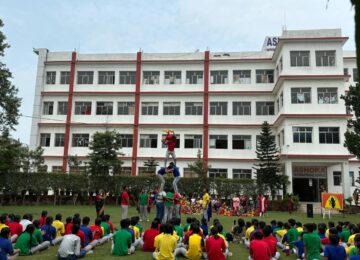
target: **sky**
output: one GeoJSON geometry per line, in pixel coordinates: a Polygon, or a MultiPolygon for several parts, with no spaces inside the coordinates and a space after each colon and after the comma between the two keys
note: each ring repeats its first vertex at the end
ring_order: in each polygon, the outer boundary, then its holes
{"type": "Polygon", "coordinates": [[[6,50],[4,61],[13,74],[12,82],[19,90],[19,95],[22,99],[21,116],[19,123],[12,135],[25,144],[29,144],[37,62],[37,55],[33,53],[33,48],[46,48],[52,51],[71,51],[76,50],[81,53],[96,53],[137,52],[140,48],[145,52],[192,52],[198,49],[202,52],[208,48],[212,51],[256,51],[261,49],[265,36],[280,36],[285,25],[288,30],[342,28],[342,35],[350,37],[343,50],[354,50],[354,12],[349,0],[274,0],[270,1],[256,0],[108,0],[0,0],[0,17],[5,25],[2,29],[11,48],[6,50]]]}

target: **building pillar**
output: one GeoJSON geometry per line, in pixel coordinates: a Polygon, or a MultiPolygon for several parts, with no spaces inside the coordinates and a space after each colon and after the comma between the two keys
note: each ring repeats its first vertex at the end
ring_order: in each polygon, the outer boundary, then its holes
{"type": "Polygon", "coordinates": [[[286,190],[287,194],[293,194],[293,181],[292,166],[292,162],[287,160],[286,162],[285,160],[285,175],[289,176],[288,177],[289,185],[288,183],[287,188],[286,190]]]}
{"type": "Polygon", "coordinates": [[[349,166],[347,161],[341,163],[341,170],[342,186],[342,190],[344,198],[345,199],[351,196],[350,186],[349,173],[349,166]]]}

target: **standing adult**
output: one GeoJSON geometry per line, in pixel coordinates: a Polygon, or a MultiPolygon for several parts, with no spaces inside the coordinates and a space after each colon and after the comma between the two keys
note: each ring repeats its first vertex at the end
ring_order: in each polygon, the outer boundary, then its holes
{"type": "Polygon", "coordinates": [[[164,216],[164,202],[166,195],[165,191],[160,191],[158,187],[157,191],[157,195],[155,200],[156,206],[156,218],[161,222],[164,216]]]}
{"type": "Polygon", "coordinates": [[[174,194],[174,204],[175,214],[175,218],[180,218],[181,212],[181,198],[182,198],[180,193],[176,192],[174,194]]]}
{"type": "Polygon", "coordinates": [[[236,194],[232,199],[232,203],[233,211],[237,214],[239,212],[240,204],[240,198],[238,194],[236,194]]]}
{"type": "Polygon", "coordinates": [[[172,217],[174,206],[174,194],[170,188],[169,187],[166,191],[165,204],[165,209],[164,218],[163,222],[166,223],[172,219],[172,217]]]}
{"type": "Polygon", "coordinates": [[[97,217],[102,217],[104,214],[104,207],[106,195],[102,189],[100,189],[97,194],[95,198],[95,204],[97,217]]]}
{"type": "Polygon", "coordinates": [[[144,220],[149,221],[148,216],[148,208],[147,210],[148,204],[148,194],[146,193],[144,188],[143,187],[139,196],[139,201],[140,217],[140,221],[144,220]]]}
{"type": "Polygon", "coordinates": [[[124,219],[128,218],[128,214],[129,200],[128,188],[127,186],[123,186],[123,192],[122,192],[120,197],[121,199],[121,206],[122,218],[120,219],[124,219]]]}
{"type": "Polygon", "coordinates": [[[261,216],[265,216],[266,211],[267,207],[267,201],[266,197],[262,194],[260,193],[259,197],[258,198],[259,215],[261,218],[261,216]]]}
{"type": "Polygon", "coordinates": [[[208,211],[208,206],[210,201],[210,197],[208,193],[208,189],[206,187],[203,191],[202,202],[203,214],[204,218],[208,221],[209,220],[208,211]]]}
{"type": "Polygon", "coordinates": [[[291,214],[292,214],[294,206],[294,202],[291,194],[290,196],[289,194],[287,206],[288,208],[288,213],[291,214]]]}

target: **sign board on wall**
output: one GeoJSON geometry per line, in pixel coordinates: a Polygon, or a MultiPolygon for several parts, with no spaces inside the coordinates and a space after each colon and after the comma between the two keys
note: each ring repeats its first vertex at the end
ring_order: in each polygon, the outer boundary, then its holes
{"type": "Polygon", "coordinates": [[[329,209],[333,209],[342,210],[343,208],[343,194],[337,193],[323,193],[321,194],[322,200],[321,199],[322,207],[322,208],[329,209]]]}
{"type": "Polygon", "coordinates": [[[279,37],[277,36],[266,36],[262,49],[264,51],[276,50],[275,49],[278,43],[279,39],[279,37]]]}
{"type": "Polygon", "coordinates": [[[293,169],[293,178],[327,178],[327,167],[325,166],[294,166],[293,169]]]}

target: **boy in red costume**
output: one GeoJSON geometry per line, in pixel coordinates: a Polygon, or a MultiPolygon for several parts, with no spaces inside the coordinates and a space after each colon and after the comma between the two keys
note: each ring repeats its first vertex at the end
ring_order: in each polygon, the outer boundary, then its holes
{"type": "Polygon", "coordinates": [[[162,141],[167,147],[167,149],[165,157],[164,167],[166,167],[168,159],[169,159],[170,155],[171,155],[174,161],[175,166],[176,164],[176,158],[175,151],[176,141],[176,137],[175,132],[171,131],[167,131],[167,135],[165,137],[162,141]]]}

